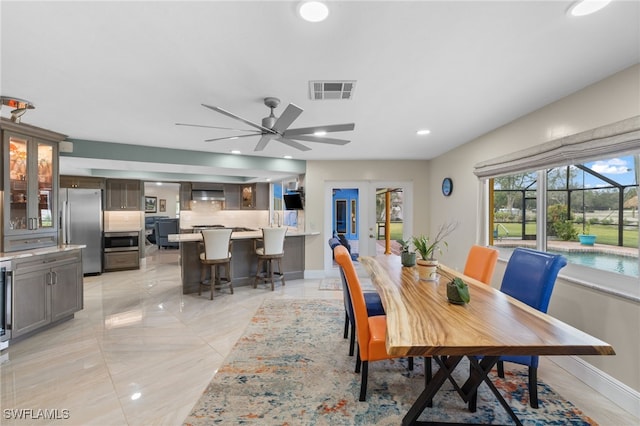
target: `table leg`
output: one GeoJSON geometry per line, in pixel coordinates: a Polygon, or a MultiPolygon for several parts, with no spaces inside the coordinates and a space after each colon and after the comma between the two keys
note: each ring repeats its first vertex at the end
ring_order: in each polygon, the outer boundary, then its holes
{"type": "Polygon", "coordinates": [[[432,378],[419,396],[403,419],[402,424],[404,426],[416,424],[418,418],[430,403],[435,395],[442,385],[448,378],[450,374],[463,358],[462,356],[449,356],[444,361],[445,368],[440,368],[432,378]]]}
{"type": "Polygon", "coordinates": [[[488,385],[504,409],[514,421],[517,426],[522,426],[522,424],[489,378],[488,374],[499,359],[499,356],[485,356],[480,361],[475,357],[472,356],[468,357],[471,365],[469,377],[462,386],[459,386],[452,377],[452,373],[464,356],[449,356],[447,357],[435,357],[440,367],[437,372],[414,403],[402,421],[403,426],[414,425],[443,425],[452,423],[434,422],[422,422],[417,420],[422,413],[430,404],[433,398],[445,381],[450,380],[456,390],[461,396],[464,401],[475,406],[475,402],[477,395],[477,389],[483,381],[488,385]]]}

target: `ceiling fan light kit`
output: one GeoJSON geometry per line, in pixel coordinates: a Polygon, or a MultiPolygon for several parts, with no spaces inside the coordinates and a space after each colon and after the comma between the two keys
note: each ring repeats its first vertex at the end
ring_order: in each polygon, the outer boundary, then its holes
{"type": "Polygon", "coordinates": [[[226,116],[242,122],[256,130],[239,129],[193,124],[176,123],[176,125],[245,131],[250,133],[204,140],[208,142],[237,139],[254,136],[261,136],[254,151],[262,151],[272,139],[302,151],[307,151],[312,149],[297,141],[313,142],[337,145],[349,144],[349,140],[323,137],[328,132],[352,131],[355,127],[355,123],[350,123],[289,129],[290,125],[296,120],[303,111],[300,107],[290,103],[279,117],[275,117],[274,110],[280,103],[280,99],[273,97],[266,97],[263,101],[270,110],[269,116],[263,118],[260,124],[247,120],[219,107],[203,104],[203,106],[226,116]],[[322,135],[317,134],[322,131],[322,135]]]}

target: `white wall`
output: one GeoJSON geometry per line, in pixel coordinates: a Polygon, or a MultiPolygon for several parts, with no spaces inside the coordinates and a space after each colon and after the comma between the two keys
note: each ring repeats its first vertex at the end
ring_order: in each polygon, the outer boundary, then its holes
{"type": "MultiPolygon", "coordinates": [[[[636,65],[519,119],[430,161],[308,161],[306,176],[306,230],[321,231],[319,236],[306,238],[306,253],[305,267],[307,271],[323,270],[323,253],[328,237],[323,234],[324,212],[323,188],[326,181],[339,180],[393,180],[414,182],[414,234],[428,233],[452,218],[461,224],[449,239],[449,251],[442,255],[443,262],[456,268],[463,268],[469,246],[476,242],[478,223],[479,183],[472,170],[476,163],[640,114],[640,65],[636,65]],[[454,189],[451,197],[444,197],[440,191],[442,179],[447,176],[453,179],[454,189]]],[[[548,313],[613,345],[617,355],[609,357],[585,357],[587,362],[635,390],[640,392],[640,304],[611,295],[577,286],[565,280],[558,279],[548,313]]],[[[497,269],[494,282],[500,283],[504,268],[502,263],[497,269]]]]}
{"type": "MultiPolygon", "coordinates": [[[[636,65],[506,125],[443,155],[429,162],[429,185],[431,192],[429,214],[431,230],[450,218],[458,219],[462,225],[449,239],[449,246],[461,249],[451,249],[442,256],[443,263],[460,268],[464,265],[468,247],[475,242],[477,228],[478,180],[472,173],[474,164],[565,136],[640,115],[640,65],[636,65]],[[454,182],[454,192],[448,199],[441,195],[439,189],[442,179],[446,176],[452,177],[454,182]]],[[[594,290],[589,290],[565,280],[558,279],[548,313],[611,344],[618,355],[610,357],[585,357],[587,362],[640,392],[640,304],[594,290]]],[[[504,267],[498,267],[494,281],[500,282],[504,267]]]]}
{"type": "Polygon", "coordinates": [[[148,182],[144,182],[144,196],[157,197],[157,209],[155,213],[145,213],[145,216],[167,216],[171,218],[177,217],[176,204],[179,194],[179,184],[171,183],[163,183],[163,185],[157,185],[156,183],[148,182]],[[160,212],[160,200],[162,199],[166,200],[166,212],[160,212]]]}
{"type": "Polygon", "coordinates": [[[306,237],[305,254],[305,271],[323,271],[324,250],[329,237],[323,233],[323,225],[325,220],[332,220],[324,216],[324,184],[328,181],[406,181],[413,182],[414,197],[413,202],[414,234],[428,233],[428,221],[426,215],[428,208],[428,161],[344,161],[308,161],[306,173],[305,204],[305,219],[306,231],[319,231],[320,235],[306,237]]]}

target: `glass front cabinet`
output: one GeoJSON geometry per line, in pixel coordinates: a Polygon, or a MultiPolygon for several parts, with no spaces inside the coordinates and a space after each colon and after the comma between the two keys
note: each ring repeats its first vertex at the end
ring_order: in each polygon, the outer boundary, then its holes
{"type": "Polygon", "coordinates": [[[64,135],[53,134],[24,124],[7,123],[2,120],[4,197],[2,217],[3,225],[2,251],[7,252],[57,245],[58,229],[57,223],[58,163],[58,141],[64,139],[64,135]]]}

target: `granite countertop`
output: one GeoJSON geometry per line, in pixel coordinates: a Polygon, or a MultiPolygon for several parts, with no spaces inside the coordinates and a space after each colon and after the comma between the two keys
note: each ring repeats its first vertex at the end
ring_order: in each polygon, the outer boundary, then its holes
{"type": "MultiPolygon", "coordinates": [[[[187,242],[202,241],[202,233],[184,233],[182,234],[168,234],[168,241],[173,242],[187,242]]],[[[241,232],[232,232],[231,240],[252,239],[262,238],[262,231],[256,230],[257,231],[241,232]]],[[[304,232],[289,229],[284,237],[308,236],[313,235],[319,235],[319,232],[304,232]]]]}
{"type": "Polygon", "coordinates": [[[57,246],[52,246],[39,248],[35,249],[4,253],[5,252],[0,252],[0,261],[6,261],[23,258],[34,256],[44,255],[74,250],[81,249],[86,247],[86,245],[61,245],[57,246]]]}

